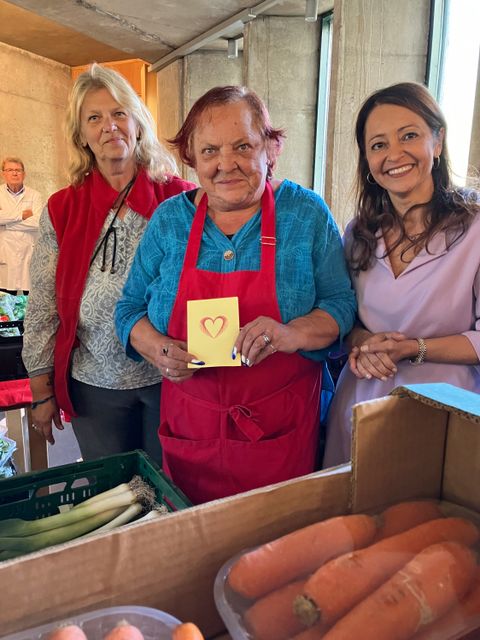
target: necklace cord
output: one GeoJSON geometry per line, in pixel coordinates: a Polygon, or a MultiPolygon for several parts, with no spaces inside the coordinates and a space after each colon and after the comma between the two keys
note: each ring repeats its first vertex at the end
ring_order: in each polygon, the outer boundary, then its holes
{"type": "Polygon", "coordinates": [[[116,201],[120,200],[119,204],[111,221],[101,241],[97,247],[90,261],[90,267],[91,267],[103,246],[103,257],[101,271],[105,271],[106,253],[108,238],[112,232],[114,235],[114,243],[112,259],[112,265],[110,271],[111,273],[115,273],[116,244],[117,244],[116,231],[113,226],[129,192],[135,181],[135,175],[118,195],[116,201]]]}

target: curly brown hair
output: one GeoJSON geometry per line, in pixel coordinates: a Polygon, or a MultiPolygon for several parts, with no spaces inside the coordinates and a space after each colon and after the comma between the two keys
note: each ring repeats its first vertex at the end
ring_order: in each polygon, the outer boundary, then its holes
{"type": "Polygon", "coordinates": [[[434,234],[440,231],[445,231],[448,249],[463,236],[474,218],[480,211],[480,193],[473,189],[454,187],[452,183],[446,140],[446,121],[440,107],[425,87],[416,83],[404,82],[376,91],[367,98],[361,107],[357,117],[355,132],[359,152],[356,181],[356,196],[357,206],[352,229],[352,240],[347,253],[347,259],[353,274],[371,268],[377,244],[377,233],[380,229],[384,234],[393,229],[399,230],[398,240],[386,250],[384,258],[402,244],[402,258],[406,251],[416,247],[425,246],[428,252],[428,245],[434,234]],[[379,185],[368,180],[369,168],[366,157],[365,140],[365,128],[368,117],[375,106],[389,104],[404,107],[422,117],[435,137],[439,137],[441,130],[445,132],[442,148],[437,164],[432,170],[434,189],[432,199],[427,203],[418,204],[413,207],[424,207],[426,211],[424,232],[414,237],[409,237],[405,230],[403,219],[396,211],[387,192],[379,185]]]}

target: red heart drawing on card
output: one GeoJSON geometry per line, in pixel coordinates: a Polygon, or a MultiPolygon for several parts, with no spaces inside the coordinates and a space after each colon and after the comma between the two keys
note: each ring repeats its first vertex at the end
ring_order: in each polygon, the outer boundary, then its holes
{"type": "Polygon", "coordinates": [[[200,327],[203,333],[214,339],[218,337],[228,326],[228,318],[222,315],[214,318],[210,317],[205,317],[200,320],[200,327]]]}

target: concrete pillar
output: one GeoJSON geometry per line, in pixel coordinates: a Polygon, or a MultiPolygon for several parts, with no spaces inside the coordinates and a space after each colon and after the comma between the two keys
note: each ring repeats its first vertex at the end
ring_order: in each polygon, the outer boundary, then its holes
{"type": "Polygon", "coordinates": [[[287,139],[275,173],[278,178],[288,178],[305,186],[311,188],[313,183],[313,175],[319,51],[320,27],[319,22],[307,23],[303,17],[267,17],[258,18],[246,25],[244,48],[244,81],[247,86],[257,92],[266,103],[270,113],[273,126],[286,128],[287,139]]]}
{"type": "Polygon", "coordinates": [[[402,81],[424,82],[427,56],[430,1],[426,0],[409,0],[403,3],[396,0],[335,0],[334,8],[332,68],[326,177],[326,198],[338,223],[342,226],[353,216],[353,187],[357,156],[354,140],[354,127],[356,115],[363,100],[374,90],[402,81]]]}
{"type": "MultiPolygon", "coordinates": [[[[216,86],[235,85],[242,84],[242,70],[243,56],[240,52],[238,58],[228,59],[226,51],[198,51],[184,58],[183,114],[184,119],[195,101],[210,89],[216,86]]],[[[199,182],[195,172],[187,167],[185,174],[187,179],[199,182]]]]}
{"type": "MultiPolygon", "coordinates": [[[[233,84],[242,84],[242,55],[234,59],[228,59],[226,51],[199,51],[171,64],[158,72],[158,124],[159,138],[164,139],[174,136],[181,126],[188,112],[195,101],[212,87],[233,84]]],[[[179,163],[179,167],[184,178],[198,182],[195,172],[179,163]]]]}
{"type": "Polygon", "coordinates": [[[243,55],[240,51],[238,58],[228,59],[226,51],[198,51],[184,58],[184,70],[185,74],[184,93],[184,118],[195,101],[207,91],[215,86],[234,85],[242,84],[242,73],[243,55]]]}

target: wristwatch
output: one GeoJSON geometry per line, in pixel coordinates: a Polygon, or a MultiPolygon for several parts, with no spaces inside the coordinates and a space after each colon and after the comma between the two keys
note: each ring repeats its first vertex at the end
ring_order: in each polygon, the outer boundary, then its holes
{"type": "Polygon", "coordinates": [[[417,354],[415,358],[409,359],[410,364],[415,365],[420,365],[424,363],[426,357],[427,349],[425,341],[423,338],[416,338],[418,345],[418,350],[417,354]]]}

